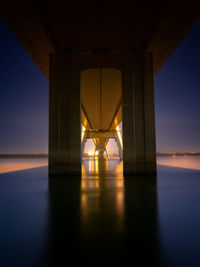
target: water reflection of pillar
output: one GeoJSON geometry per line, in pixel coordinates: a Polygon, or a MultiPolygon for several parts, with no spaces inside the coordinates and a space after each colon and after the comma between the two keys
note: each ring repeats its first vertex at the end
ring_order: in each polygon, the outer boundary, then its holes
{"type": "Polygon", "coordinates": [[[116,177],[122,177],[123,175],[123,163],[124,162],[120,161],[117,166],[115,172],[116,177]]]}
{"type": "Polygon", "coordinates": [[[131,254],[135,261],[140,263],[139,266],[165,266],[160,261],[160,257],[161,253],[159,251],[158,234],[157,211],[157,204],[156,181],[156,177],[151,177],[136,176],[132,177],[125,177],[125,211],[126,224],[125,226],[126,230],[126,234],[125,238],[126,242],[124,249],[124,253],[127,255],[131,254]],[[131,249],[129,245],[129,244],[131,244],[131,249]]]}
{"type": "Polygon", "coordinates": [[[98,175],[99,171],[99,162],[98,157],[95,161],[95,173],[97,173],[98,175]]]}
{"type": "Polygon", "coordinates": [[[91,178],[82,179],[81,186],[81,213],[82,229],[84,234],[92,232],[94,235],[102,231],[102,235],[106,235],[105,234],[104,230],[107,232],[109,228],[109,232],[115,235],[119,234],[123,229],[124,213],[124,183],[123,179],[113,178],[103,178],[95,177],[91,178]],[[106,226],[106,230],[101,227],[104,225],[106,226]],[[96,224],[93,222],[96,221],[96,224]]]}
{"type": "Polygon", "coordinates": [[[80,178],[70,177],[64,178],[52,177],[49,180],[49,223],[48,232],[49,230],[48,239],[48,254],[47,263],[43,266],[63,266],[63,264],[66,260],[66,250],[67,252],[67,262],[74,262],[74,252],[81,253],[80,247],[78,246],[80,238],[79,232],[80,226],[80,178]]]}
{"type": "Polygon", "coordinates": [[[81,199],[80,197],[81,203],[80,202],[81,208],[81,220],[82,224],[89,222],[90,212],[92,210],[94,210],[96,213],[99,209],[99,186],[99,180],[97,179],[82,179],[81,182],[81,199]]]}
{"type": "Polygon", "coordinates": [[[93,173],[98,174],[99,172],[99,162],[98,158],[93,158],[95,159],[90,159],[88,162],[89,166],[88,167],[89,174],[93,174],[91,173],[95,174],[93,173]]]}
{"type": "Polygon", "coordinates": [[[108,189],[109,191],[109,188],[113,188],[114,192],[115,191],[112,197],[113,197],[113,203],[112,203],[115,207],[116,219],[115,224],[116,222],[116,229],[121,232],[122,230],[123,232],[124,222],[124,179],[122,178],[114,178],[109,181],[108,189]]]}
{"type": "Polygon", "coordinates": [[[124,181],[123,179],[121,180],[117,180],[117,184],[118,190],[116,193],[116,204],[118,215],[119,218],[121,222],[120,224],[121,224],[124,217],[124,181]]]}

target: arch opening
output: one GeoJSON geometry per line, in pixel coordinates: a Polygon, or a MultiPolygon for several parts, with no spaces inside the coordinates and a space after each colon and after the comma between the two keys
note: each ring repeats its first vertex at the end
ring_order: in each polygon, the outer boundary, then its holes
{"type": "Polygon", "coordinates": [[[100,158],[110,158],[109,154],[113,157],[122,159],[123,155],[122,126],[122,109],[121,105],[122,85],[121,70],[112,68],[91,68],[81,71],[81,105],[82,109],[81,116],[82,130],[81,137],[82,155],[82,159],[87,157],[100,158]]]}

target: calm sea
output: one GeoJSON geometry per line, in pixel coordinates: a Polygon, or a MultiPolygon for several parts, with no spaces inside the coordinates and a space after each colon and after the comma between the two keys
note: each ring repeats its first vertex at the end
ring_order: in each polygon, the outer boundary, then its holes
{"type": "Polygon", "coordinates": [[[48,164],[48,159],[46,158],[8,158],[10,159],[6,158],[4,159],[0,159],[0,173],[4,173],[21,170],[33,168],[44,166],[47,166],[48,164]]]}
{"type": "MultiPolygon", "coordinates": [[[[46,158],[21,158],[19,159],[14,158],[10,159],[0,159],[0,173],[12,172],[13,171],[21,170],[39,167],[48,165],[48,159],[46,158]]],[[[170,156],[160,156],[162,157],[157,157],[157,163],[160,165],[164,165],[177,167],[191,169],[200,170],[200,156],[178,156],[174,157],[170,156]]]]}
{"type": "Polygon", "coordinates": [[[157,157],[157,164],[171,166],[183,168],[198,170],[200,170],[200,156],[174,156],[176,157],[168,156],[160,156],[162,157],[157,157]]]}

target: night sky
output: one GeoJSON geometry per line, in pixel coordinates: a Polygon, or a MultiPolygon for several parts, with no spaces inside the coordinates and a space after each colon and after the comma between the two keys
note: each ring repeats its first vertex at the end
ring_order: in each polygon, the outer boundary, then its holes
{"type": "MultiPolygon", "coordinates": [[[[46,78],[2,20],[0,20],[0,127],[0,153],[47,153],[48,149],[48,81],[46,78]]],[[[196,22],[170,57],[166,63],[155,77],[155,97],[156,119],[156,131],[157,151],[162,152],[185,151],[200,151],[200,49],[200,18],[196,22]]]]}

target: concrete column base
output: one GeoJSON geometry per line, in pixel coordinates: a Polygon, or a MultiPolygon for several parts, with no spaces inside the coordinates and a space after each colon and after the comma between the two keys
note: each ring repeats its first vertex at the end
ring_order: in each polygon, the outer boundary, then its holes
{"type": "Polygon", "coordinates": [[[154,164],[148,163],[150,164],[138,163],[129,163],[125,162],[124,165],[125,170],[124,175],[125,176],[145,175],[145,176],[150,175],[151,177],[151,175],[155,176],[156,172],[156,165],[154,164]]]}
{"type": "Polygon", "coordinates": [[[49,175],[52,176],[80,176],[81,172],[81,168],[80,164],[67,163],[69,164],[63,163],[65,164],[52,165],[52,163],[49,167],[49,175]]]}

